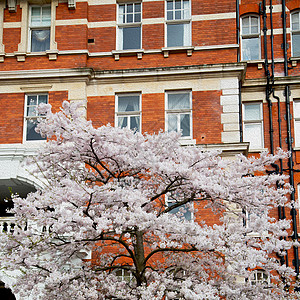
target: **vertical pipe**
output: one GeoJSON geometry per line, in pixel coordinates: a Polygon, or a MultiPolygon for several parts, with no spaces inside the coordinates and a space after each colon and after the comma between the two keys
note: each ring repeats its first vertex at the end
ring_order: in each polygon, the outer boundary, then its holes
{"type": "Polygon", "coordinates": [[[239,0],[236,0],[236,42],[238,46],[237,53],[237,62],[240,62],[240,24],[239,7],[239,0]]]}
{"type": "Polygon", "coordinates": [[[239,84],[239,124],[240,138],[240,142],[243,142],[243,128],[242,111],[242,104],[241,89],[242,83],[240,79],[239,84]]]}
{"type": "Polygon", "coordinates": [[[270,76],[268,60],[267,38],[267,25],[266,18],[267,20],[266,7],[266,2],[267,1],[263,0],[262,7],[263,19],[263,23],[264,43],[264,53],[265,65],[264,63],[265,70],[265,74],[267,79],[266,90],[266,100],[268,104],[269,114],[269,126],[270,146],[270,150],[271,154],[274,154],[274,150],[273,131],[272,108],[272,103],[270,97],[271,91],[270,80],[270,76]]]}
{"type": "MultiPolygon", "coordinates": [[[[290,153],[288,160],[288,165],[290,180],[290,185],[292,186],[293,190],[291,194],[291,201],[294,202],[295,200],[294,172],[293,165],[294,165],[293,158],[292,137],[291,134],[291,123],[290,104],[290,100],[289,98],[290,94],[290,90],[288,84],[285,87],[286,110],[287,132],[287,136],[288,150],[290,153]]],[[[282,0],[282,13],[283,33],[283,37],[284,71],[284,76],[288,76],[288,69],[287,50],[286,27],[286,4],[285,0],[282,0]]],[[[293,240],[298,241],[297,225],[296,218],[297,213],[295,208],[293,204],[290,212],[292,219],[293,234],[292,236],[293,240]]],[[[299,258],[298,247],[294,245],[294,258],[295,256],[294,262],[295,272],[298,278],[299,276],[299,258]]]]}

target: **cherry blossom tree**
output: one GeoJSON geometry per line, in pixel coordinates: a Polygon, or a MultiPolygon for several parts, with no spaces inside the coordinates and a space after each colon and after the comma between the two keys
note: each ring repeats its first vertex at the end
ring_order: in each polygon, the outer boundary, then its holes
{"type": "MultiPolygon", "coordinates": [[[[275,157],[263,152],[257,160],[239,155],[232,159],[222,159],[219,151],[207,151],[197,146],[181,147],[179,141],[180,135],[176,133],[141,134],[127,129],[116,128],[109,125],[95,128],[83,116],[83,110],[78,105],[65,102],[60,112],[53,114],[50,105],[44,105],[38,109],[46,116],[37,127],[38,131],[49,138],[36,156],[29,159],[28,164],[35,166],[34,174],[41,183],[42,188],[23,199],[17,196],[13,196],[15,223],[14,231],[1,235],[0,242],[2,251],[1,270],[7,274],[15,274],[14,282],[10,287],[20,298],[47,299],[174,299],[286,299],[287,287],[291,286],[294,274],[291,268],[280,264],[280,258],[293,244],[286,239],[289,222],[285,220],[276,221],[269,213],[279,205],[288,205],[286,195],[290,190],[283,176],[265,173],[266,167],[286,156],[281,150],[275,157]],[[207,220],[212,217],[219,221],[212,225],[207,220]],[[265,276],[255,277],[259,269],[265,276]],[[89,259],[83,254],[90,252],[93,256],[89,259]]],[[[290,288],[288,297],[295,298],[290,288]]]]}

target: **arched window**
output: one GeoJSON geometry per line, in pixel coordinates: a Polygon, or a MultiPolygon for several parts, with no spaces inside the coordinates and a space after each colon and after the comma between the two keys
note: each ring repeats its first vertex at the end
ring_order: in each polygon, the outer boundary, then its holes
{"type": "Polygon", "coordinates": [[[249,15],[241,18],[241,53],[242,59],[243,61],[252,60],[257,60],[261,58],[260,51],[260,32],[259,17],[254,15],[249,15]]]}
{"type": "Polygon", "coordinates": [[[251,285],[268,285],[270,281],[268,274],[263,270],[259,269],[257,270],[255,270],[251,273],[250,280],[251,285]]]}
{"type": "Polygon", "coordinates": [[[300,55],[300,13],[298,10],[297,12],[293,12],[291,15],[291,23],[292,41],[292,56],[295,57],[299,57],[300,55]]]}

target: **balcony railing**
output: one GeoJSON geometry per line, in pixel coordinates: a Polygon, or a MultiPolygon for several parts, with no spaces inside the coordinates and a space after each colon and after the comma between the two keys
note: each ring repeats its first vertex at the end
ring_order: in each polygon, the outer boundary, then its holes
{"type": "Polygon", "coordinates": [[[15,218],[13,217],[0,217],[0,234],[2,234],[4,232],[13,232],[15,224],[15,222],[14,224],[15,218]]]}

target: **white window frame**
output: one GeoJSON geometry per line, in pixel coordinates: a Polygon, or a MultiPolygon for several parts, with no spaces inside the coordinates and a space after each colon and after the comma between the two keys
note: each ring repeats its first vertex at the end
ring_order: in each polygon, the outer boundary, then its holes
{"type": "Polygon", "coordinates": [[[291,38],[292,49],[291,49],[293,58],[294,57],[300,57],[300,43],[299,46],[299,50],[298,48],[299,55],[296,56],[295,54],[294,45],[294,36],[297,35],[299,36],[299,40],[300,38],[300,11],[298,10],[299,11],[295,11],[290,14],[291,38]],[[297,30],[293,29],[293,24],[292,20],[295,15],[299,16],[298,17],[298,28],[297,30]]]}
{"type": "Polygon", "coordinates": [[[27,143],[42,142],[46,141],[46,138],[44,138],[33,140],[27,140],[27,123],[31,120],[37,120],[41,118],[43,118],[43,116],[39,115],[33,116],[29,116],[27,115],[28,101],[28,97],[33,96],[38,96],[36,97],[43,96],[47,96],[47,103],[49,103],[49,94],[47,93],[29,93],[25,95],[24,115],[23,134],[23,141],[27,143]]]}
{"type": "Polygon", "coordinates": [[[142,105],[141,97],[141,93],[135,92],[137,93],[126,93],[116,94],[115,99],[115,127],[119,127],[118,123],[120,123],[118,121],[120,117],[127,117],[127,128],[130,128],[130,117],[139,117],[139,127],[137,131],[137,132],[141,132],[142,122],[141,123],[142,119],[141,113],[142,109],[141,105],[142,105]],[[119,97],[123,97],[123,96],[127,97],[134,96],[138,96],[139,98],[139,110],[135,111],[121,112],[118,111],[118,105],[119,97]]]}
{"type": "Polygon", "coordinates": [[[176,9],[174,8],[175,6],[175,1],[181,1],[181,9],[179,9],[183,14],[184,15],[184,0],[166,0],[165,3],[165,47],[171,48],[186,47],[191,46],[192,44],[191,16],[191,0],[188,1],[189,5],[188,10],[188,16],[185,18],[184,16],[180,19],[176,19],[175,17],[175,13],[176,9]],[[178,24],[185,24],[184,28],[183,37],[183,45],[173,46],[168,46],[168,25],[175,25],[178,24]],[[167,3],[168,2],[173,2],[173,8],[172,10],[168,10],[167,3]],[[173,16],[171,20],[168,20],[168,12],[172,12],[171,11],[173,12],[173,16]]]}
{"type": "Polygon", "coordinates": [[[116,48],[118,50],[130,51],[138,50],[142,49],[142,2],[136,1],[132,2],[124,2],[118,3],[117,10],[117,29],[116,48]],[[126,28],[131,28],[129,27],[134,28],[139,27],[140,29],[140,46],[139,48],[131,49],[124,49],[123,36],[123,29],[126,28]],[[133,5],[133,10],[135,10],[135,6],[136,4],[140,4],[140,22],[135,22],[135,15],[133,12],[133,22],[127,22],[127,15],[128,17],[127,10],[127,6],[129,5],[133,5]],[[125,14],[124,12],[125,18],[125,22],[121,21],[120,7],[121,5],[125,5],[125,14]]]}
{"type": "Polygon", "coordinates": [[[168,124],[168,116],[172,114],[177,115],[179,115],[179,117],[177,117],[177,130],[181,130],[180,125],[180,115],[181,115],[184,114],[189,114],[190,116],[190,135],[188,136],[182,136],[180,137],[181,139],[190,140],[193,138],[193,130],[192,105],[192,91],[190,90],[175,90],[171,91],[165,91],[165,131],[169,131],[168,124]],[[190,108],[186,109],[169,109],[168,104],[168,95],[170,94],[189,94],[189,98],[190,108]]]}
{"type": "Polygon", "coordinates": [[[264,133],[263,114],[263,103],[261,102],[245,102],[247,103],[243,103],[243,141],[246,142],[250,142],[249,150],[260,150],[264,148],[264,133]],[[248,125],[246,124],[259,125],[260,125],[261,136],[260,147],[253,147],[251,141],[246,141],[245,138],[245,131],[246,133],[245,125],[248,125]],[[259,105],[260,113],[261,118],[256,120],[245,120],[245,111],[247,106],[251,106],[252,105],[259,105]]]}
{"type": "Polygon", "coordinates": [[[52,18],[51,14],[52,12],[51,5],[30,5],[29,8],[29,18],[28,23],[29,21],[28,28],[28,51],[31,52],[36,53],[45,52],[51,49],[51,28],[52,18]],[[49,40],[49,48],[42,51],[32,51],[32,44],[31,46],[32,38],[32,30],[49,30],[49,35],[50,33],[49,40]],[[31,24],[32,18],[31,20],[32,14],[32,9],[35,7],[41,8],[41,13],[44,7],[45,9],[46,7],[50,9],[50,21],[48,25],[34,26],[31,24]]]}
{"type": "MultiPolygon", "coordinates": [[[[186,209],[189,211],[191,217],[188,219],[184,216],[186,215],[180,216],[180,219],[187,221],[194,221],[194,207],[193,203],[189,203],[181,206],[181,208],[186,209]],[[190,210],[187,206],[189,205],[193,207],[190,210]]],[[[172,203],[176,203],[176,200],[174,199],[172,199],[172,197],[170,193],[169,193],[165,195],[165,205],[167,209],[170,206],[167,204],[172,203]]],[[[170,211],[167,213],[171,214],[177,214],[177,213],[170,211]]],[[[179,208],[179,213],[180,211],[180,206],[179,208]]]]}
{"type": "Polygon", "coordinates": [[[249,59],[245,59],[244,56],[243,51],[245,47],[244,46],[244,41],[253,38],[258,38],[258,58],[253,59],[256,60],[262,59],[261,58],[261,42],[260,23],[260,19],[259,15],[252,15],[254,14],[250,15],[242,16],[240,19],[241,29],[240,33],[241,45],[241,59],[242,61],[246,61],[249,59]],[[245,18],[249,18],[249,24],[250,31],[252,27],[251,24],[251,18],[256,18],[258,21],[258,31],[254,33],[250,32],[249,34],[243,34],[243,19],[247,19],[245,18]]]}
{"type": "Polygon", "coordinates": [[[268,273],[264,270],[260,269],[257,269],[252,271],[249,277],[249,283],[252,285],[263,285],[264,282],[266,282],[266,284],[270,284],[270,277],[268,273]],[[262,274],[263,277],[266,276],[265,280],[258,279],[258,274],[262,274]],[[254,279],[250,278],[254,275],[254,279]]]}
{"type": "Polygon", "coordinates": [[[298,99],[293,101],[294,119],[294,132],[295,146],[296,148],[300,148],[300,98],[298,101],[298,99]],[[299,124],[299,130],[297,130],[297,124],[299,124]],[[297,108],[298,106],[298,110],[297,108]],[[298,115],[297,113],[298,111],[298,115]]]}

